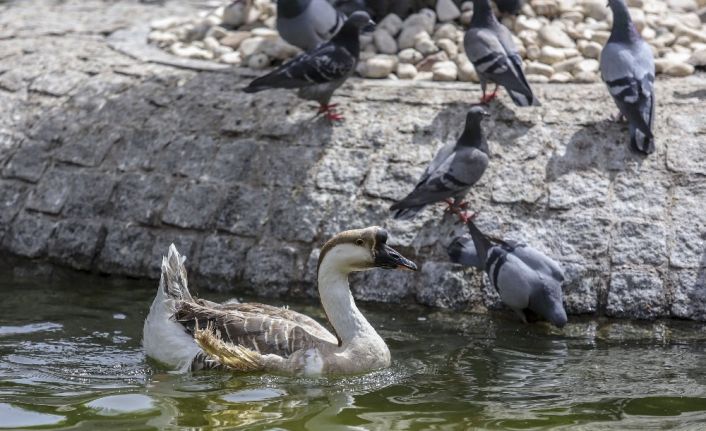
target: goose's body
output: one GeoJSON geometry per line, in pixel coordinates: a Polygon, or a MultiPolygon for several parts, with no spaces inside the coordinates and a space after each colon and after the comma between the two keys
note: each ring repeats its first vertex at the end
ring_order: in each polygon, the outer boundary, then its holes
{"type": "Polygon", "coordinates": [[[334,329],[333,333],[311,318],[291,310],[257,303],[242,304],[232,303],[219,304],[192,297],[188,291],[183,259],[172,245],[169,251],[169,256],[163,260],[160,286],[145,323],[143,342],[148,356],[182,371],[210,368],[223,368],[244,371],[262,370],[281,373],[312,375],[357,373],[387,367],[390,363],[390,353],[384,341],[356,307],[348,282],[348,273],[377,267],[417,269],[415,265],[400,255],[385,244],[387,236],[384,230],[375,227],[341,233],[328,242],[322,250],[319,262],[318,278],[321,301],[329,321],[334,329]]]}

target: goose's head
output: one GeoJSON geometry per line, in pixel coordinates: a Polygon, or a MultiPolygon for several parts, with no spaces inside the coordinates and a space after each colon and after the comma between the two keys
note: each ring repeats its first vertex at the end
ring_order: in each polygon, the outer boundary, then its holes
{"type": "Polygon", "coordinates": [[[417,270],[416,264],[403,256],[387,244],[388,234],[386,230],[380,227],[375,226],[367,228],[345,231],[336,235],[327,242],[321,250],[318,263],[319,269],[324,261],[344,272],[364,271],[375,268],[394,269],[417,270]]]}

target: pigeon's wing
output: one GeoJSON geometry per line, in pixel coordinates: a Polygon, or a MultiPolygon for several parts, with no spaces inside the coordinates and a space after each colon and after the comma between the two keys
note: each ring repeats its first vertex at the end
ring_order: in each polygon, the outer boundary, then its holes
{"type": "Polygon", "coordinates": [[[412,192],[404,199],[391,207],[392,210],[429,204],[453,197],[466,192],[481,177],[487,166],[488,162],[487,155],[479,150],[466,151],[470,148],[464,148],[453,152],[439,165],[428,173],[412,192]]]}
{"type": "Polygon", "coordinates": [[[536,273],[510,252],[498,245],[493,245],[489,251],[489,258],[487,268],[487,273],[491,282],[498,292],[502,301],[511,308],[515,310],[523,310],[528,307],[529,303],[530,295],[532,291],[532,284],[536,278],[536,273]]]}
{"type": "Polygon", "coordinates": [[[564,281],[565,277],[563,271],[560,266],[556,261],[542,253],[538,250],[532,247],[522,244],[517,244],[513,252],[513,253],[528,266],[534,270],[550,276],[559,282],[564,281]]]}
{"type": "Polygon", "coordinates": [[[345,20],[345,15],[338,11],[326,0],[313,0],[307,10],[311,24],[318,36],[323,40],[329,40],[340,30],[345,20]]]}
{"type": "Polygon", "coordinates": [[[271,88],[299,88],[326,83],[343,79],[348,76],[355,67],[356,58],[344,48],[328,41],[311,52],[301,54],[291,61],[284,64],[270,73],[251,82],[249,86],[245,88],[245,92],[255,92],[271,88]]]}
{"type": "Polygon", "coordinates": [[[454,239],[447,248],[447,252],[451,261],[466,266],[471,266],[480,269],[484,269],[485,262],[481,260],[479,255],[476,250],[476,247],[471,236],[464,235],[454,239]]]}
{"type": "MultiPolygon", "coordinates": [[[[468,57],[471,61],[479,74],[505,88],[518,106],[529,106],[537,103],[522,70],[520,57],[515,50],[511,38],[502,36],[488,28],[471,28],[466,34],[464,40],[464,46],[468,57]]],[[[499,27],[506,31],[506,27],[499,27]]]]}
{"type": "Polygon", "coordinates": [[[622,114],[627,118],[630,123],[647,137],[652,138],[651,126],[654,108],[654,63],[651,50],[647,44],[643,41],[633,46],[612,42],[607,43],[601,54],[601,75],[622,114]]]}

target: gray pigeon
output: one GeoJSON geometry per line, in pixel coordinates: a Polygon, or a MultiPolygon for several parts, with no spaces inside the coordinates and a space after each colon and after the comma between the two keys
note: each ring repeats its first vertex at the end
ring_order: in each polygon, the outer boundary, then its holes
{"type": "Polygon", "coordinates": [[[557,327],[563,327],[567,322],[567,316],[563,306],[563,295],[561,287],[564,277],[562,270],[557,262],[532,247],[512,241],[491,240],[481,232],[470,220],[467,224],[470,234],[470,238],[466,235],[455,239],[448,247],[449,256],[453,262],[485,270],[491,283],[498,292],[502,301],[513,310],[526,322],[530,311],[544,318],[557,327]]]}
{"type": "Polygon", "coordinates": [[[609,5],[613,12],[613,26],[610,37],[602,51],[600,61],[601,74],[620,112],[628,121],[630,133],[630,143],[632,148],[646,154],[654,153],[655,149],[652,128],[654,117],[655,94],[654,89],[655,68],[653,54],[651,48],[641,37],[634,26],[627,7],[623,0],[609,0],[609,5]]]}
{"type": "Polygon", "coordinates": [[[325,113],[327,118],[331,120],[340,120],[344,118],[334,110],[335,105],[328,104],[335,90],[342,85],[355,69],[357,64],[360,50],[359,35],[360,31],[368,31],[374,24],[369,15],[363,11],[359,11],[352,14],[347,20],[339,32],[329,41],[309,52],[303,53],[266,75],[252,81],[243,91],[252,93],[275,88],[298,89],[298,96],[303,99],[316,101],[320,104],[319,113],[325,113]]]}
{"type": "Polygon", "coordinates": [[[464,45],[467,56],[473,64],[479,76],[483,95],[481,99],[481,103],[487,103],[496,97],[498,86],[504,87],[508,92],[514,103],[518,106],[524,106],[539,105],[539,101],[535,98],[522,70],[522,60],[512,39],[510,31],[497,20],[492,11],[488,0],[473,0],[473,14],[469,28],[464,37],[464,45]],[[486,88],[488,80],[495,83],[495,90],[490,95],[486,95],[486,88]]]}
{"type": "Polygon", "coordinates": [[[326,0],[277,0],[277,14],[276,27],[280,35],[285,41],[306,51],[310,51],[330,39],[340,30],[345,20],[345,16],[337,10],[326,0]]]}
{"type": "Polygon", "coordinates": [[[468,216],[459,209],[465,206],[460,202],[474,184],[481,178],[487,167],[489,162],[487,143],[484,142],[481,126],[481,121],[483,117],[488,115],[480,106],[474,106],[469,111],[466,117],[465,130],[459,138],[456,143],[450,143],[441,148],[424,173],[414,189],[407,197],[391,206],[390,210],[395,211],[394,218],[399,219],[410,219],[427,205],[445,200],[449,206],[449,210],[459,215],[462,220],[466,221],[468,216]]]}

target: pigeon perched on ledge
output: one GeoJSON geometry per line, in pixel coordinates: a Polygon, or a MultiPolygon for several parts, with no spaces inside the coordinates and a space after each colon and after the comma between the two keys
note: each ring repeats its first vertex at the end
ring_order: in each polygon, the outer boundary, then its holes
{"type": "Polygon", "coordinates": [[[491,283],[498,292],[502,302],[515,311],[523,321],[527,322],[528,310],[544,318],[557,327],[563,327],[568,321],[563,305],[563,295],[561,287],[564,277],[563,271],[557,262],[532,247],[512,241],[490,240],[470,220],[467,224],[471,238],[466,235],[455,239],[448,247],[448,253],[451,261],[467,266],[472,266],[485,271],[491,283]]]}
{"type": "Polygon", "coordinates": [[[277,0],[277,12],[276,27],[280,35],[285,41],[306,51],[310,51],[333,37],[343,25],[345,20],[345,15],[337,10],[326,0],[277,0]]]}
{"type": "Polygon", "coordinates": [[[391,211],[396,211],[393,217],[397,219],[410,219],[429,204],[444,201],[449,205],[449,211],[456,213],[465,223],[469,216],[461,210],[466,205],[460,202],[474,184],[481,178],[487,167],[489,161],[487,145],[484,141],[481,126],[481,121],[483,117],[488,115],[480,106],[474,106],[469,111],[466,118],[465,130],[456,142],[447,144],[440,150],[427,168],[415,188],[407,197],[391,206],[391,211]]]}
{"type": "Polygon", "coordinates": [[[473,64],[479,77],[483,94],[480,103],[487,103],[497,96],[498,85],[504,87],[508,92],[514,103],[518,106],[526,106],[539,105],[539,101],[535,97],[524,75],[522,68],[522,60],[512,39],[510,31],[497,20],[492,11],[489,0],[473,0],[473,14],[469,28],[464,37],[464,46],[467,56],[473,64]],[[495,83],[495,88],[492,94],[486,95],[486,88],[488,81],[495,83]]]}
{"type": "Polygon", "coordinates": [[[655,96],[654,91],[655,68],[653,54],[649,45],[641,38],[634,25],[624,0],[609,0],[609,5],[613,12],[613,26],[610,37],[602,51],[600,61],[601,74],[620,112],[628,121],[630,133],[630,144],[634,150],[647,154],[653,153],[655,149],[652,128],[654,117],[655,96]]]}
{"type": "Polygon", "coordinates": [[[341,86],[354,71],[358,61],[360,49],[359,36],[360,32],[369,30],[375,25],[368,14],[362,10],[352,14],[346,21],[339,32],[329,41],[308,52],[301,54],[268,74],[252,81],[244,90],[247,94],[275,88],[298,89],[298,96],[303,99],[316,101],[320,104],[319,113],[324,113],[329,120],[343,120],[342,116],[335,111],[335,105],[330,105],[330,100],[335,90],[341,86]]]}

